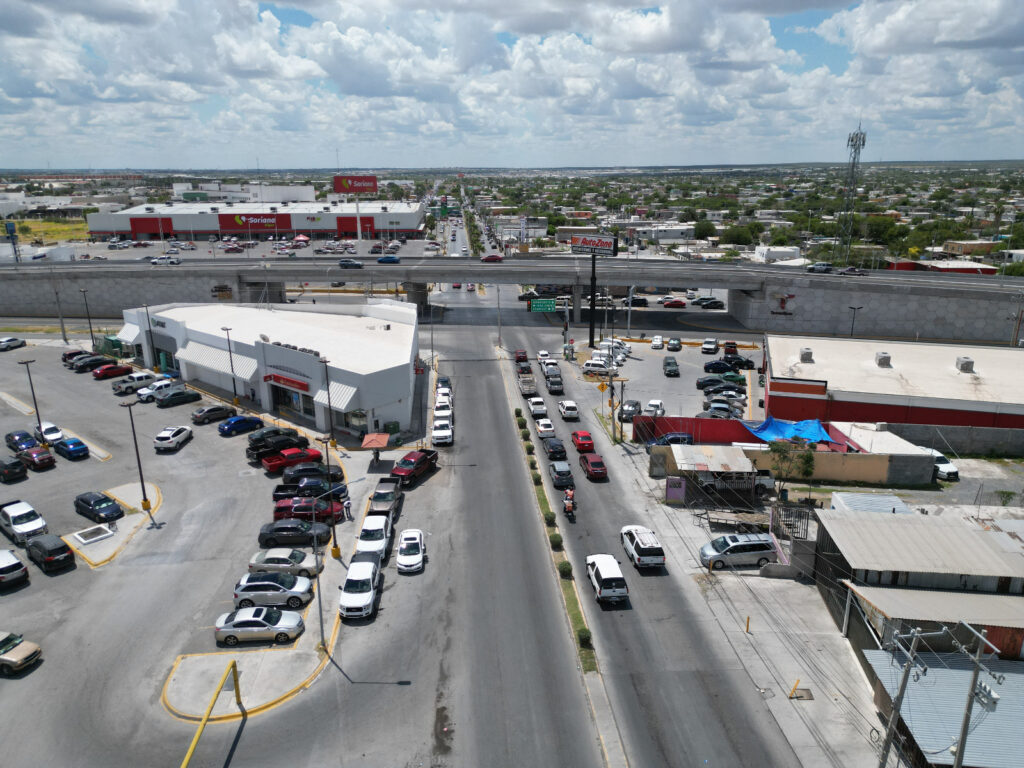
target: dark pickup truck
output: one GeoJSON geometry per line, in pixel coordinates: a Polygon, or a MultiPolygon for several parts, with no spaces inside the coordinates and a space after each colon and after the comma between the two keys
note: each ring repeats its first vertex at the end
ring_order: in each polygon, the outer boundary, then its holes
{"type": "Polygon", "coordinates": [[[297,483],[301,478],[308,477],[327,479],[333,481],[341,481],[345,480],[344,473],[341,467],[334,466],[328,467],[324,463],[314,462],[305,462],[285,469],[282,475],[282,483],[297,483]]]}
{"type": "Polygon", "coordinates": [[[404,499],[404,493],[401,489],[401,479],[397,477],[386,477],[379,480],[369,500],[367,515],[387,515],[393,519],[404,499]]]}
{"type": "Polygon", "coordinates": [[[411,485],[418,478],[437,468],[438,451],[434,450],[426,450],[424,451],[413,451],[408,453],[396,463],[391,472],[391,477],[398,478],[403,486],[411,485]]]}
{"type": "Polygon", "coordinates": [[[348,498],[348,492],[347,485],[343,482],[330,482],[320,477],[304,477],[293,483],[283,483],[276,486],[273,491],[272,497],[275,502],[286,499],[302,497],[326,497],[329,493],[331,499],[340,501],[348,498]]]}
{"type": "Polygon", "coordinates": [[[273,436],[261,441],[255,445],[250,444],[246,451],[246,458],[251,462],[259,462],[269,456],[279,453],[283,450],[290,448],[306,448],[310,445],[308,439],[302,436],[285,434],[273,436]]]}

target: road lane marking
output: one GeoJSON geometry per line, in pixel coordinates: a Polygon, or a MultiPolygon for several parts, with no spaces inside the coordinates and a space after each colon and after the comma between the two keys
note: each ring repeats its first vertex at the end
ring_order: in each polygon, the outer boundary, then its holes
{"type": "Polygon", "coordinates": [[[5,392],[0,392],[0,400],[2,400],[15,409],[25,415],[31,415],[35,413],[34,409],[30,406],[22,401],[5,392]]]}
{"type": "Polygon", "coordinates": [[[105,462],[111,460],[112,456],[109,452],[92,442],[91,440],[87,440],[77,433],[64,429],[64,434],[77,438],[89,448],[90,454],[90,458],[95,458],[101,462],[105,462]]]}

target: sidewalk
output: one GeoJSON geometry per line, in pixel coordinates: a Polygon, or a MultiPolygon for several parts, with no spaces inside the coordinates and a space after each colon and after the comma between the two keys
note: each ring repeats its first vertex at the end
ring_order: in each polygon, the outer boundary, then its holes
{"type": "Polygon", "coordinates": [[[146,483],[146,493],[151,505],[151,516],[142,511],[142,493],[138,482],[113,487],[104,491],[126,508],[126,515],[120,520],[105,524],[95,524],[61,538],[92,568],[98,568],[111,562],[121,553],[144,525],[162,527],[156,515],[162,505],[162,495],[159,487],[151,483],[146,483]]]}

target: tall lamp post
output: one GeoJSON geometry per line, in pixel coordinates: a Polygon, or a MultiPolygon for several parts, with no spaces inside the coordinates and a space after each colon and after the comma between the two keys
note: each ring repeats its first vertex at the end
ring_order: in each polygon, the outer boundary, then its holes
{"type": "Polygon", "coordinates": [[[32,396],[33,404],[37,418],[37,425],[40,435],[42,434],[41,423],[41,419],[34,390],[33,379],[32,381],[30,366],[36,360],[32,359],[33,360],[26,360],[18,361],[20,365],[24,365],[27,373],[30,386],[30,391],[32,396]]]}
{"type": "Polygon", "coordinates": [[[155,521],[150,510],[151,506],[147,496],[141,463],[141,458],[138,445],[136,432],[132,410],[130,410],[141,402],[136,400],[131,402],[123,402],[119,405],[128,409],[136,458],[142,497],[142,508],[149,516],[152,526],[156,525],[155,521]]]}
{"type": "Polygon", "coordinates": [[[853,314],[851,322],[851,327],[850,334],[851,338],[854,334],[854,330],[856,318],[857,311],[863,308],[863,306],[849,306],[848,309],[852,310],[853,314]]]}
{"type": "Polygon", "coordinates": [[[91,320],[91,315],[89,309],[87,298],[87,294],[88,290],[84,288],[79,289],[83,297],[88,322],[90,339],[90,352],[94,352],[95,350],[93,330],[91,320]]]}
{"type": "Polygon", "coordinates": [[[237,406],[239,401],[237,393],[235,378],[235,370],[233,364],[233,354],[231,348],[230,332],[231,328],[229,327],[223,327],[220,329],[226,333],[229,356],[229,364],[231,372],[231,378],[233,397],[233,404],[237,406]]]}
{"type": "Polygon", "coordinates": [[[334,434],[333,409],[331,400],[330,387],[331,383],[330,381],[328,364],[329,360],[321,357],[321,361],[324,366],[326,388],[327,394],[328,415],[329,425],[329,442],[331,447],[336,446],[336,440],[334,434]]]}

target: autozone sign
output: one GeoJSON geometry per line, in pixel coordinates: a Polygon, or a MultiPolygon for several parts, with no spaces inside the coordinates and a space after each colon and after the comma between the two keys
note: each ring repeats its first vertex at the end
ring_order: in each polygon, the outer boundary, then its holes
{"type": "Polygon", "coordinates": [[[617,242],[615,238],[610,237],[573,235],[571,238],[571,251],[574,253],[581,253],[594,254],[604,256],[612,256],[616,254],[617,250],[617,242]]]}
{"type": "Polygon", "coordinates": [[[376,176],[360,176],[334,175],[334,191],[338,193],[363,194],[376,194],[378,190],[378,181],[376,176]]]}
{"type": "Polygon", "coordinates": [[[218,223],[221,231],[246,231],[256,229],[268,230],[279,229],[287,230],[291,228],[291,214],[226,214],[220,213],[218,217],[218,223]]]}

